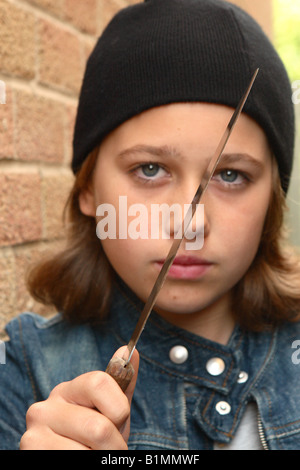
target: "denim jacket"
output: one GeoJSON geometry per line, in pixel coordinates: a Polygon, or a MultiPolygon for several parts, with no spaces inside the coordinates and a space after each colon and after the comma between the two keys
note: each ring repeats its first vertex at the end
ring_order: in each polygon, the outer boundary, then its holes
{"type": "MultiPolygon", "coordinates": [[[[264,446],[271,450],[300,449],[300,366],[293,359],[292,343],[300,338],[300,323],[289,324],[279,330],[261,333],[248,333],[236,327],[228,344],[224,346],[200,337],[169,324],[153,311],[139,341],[140,364],[137,383],[131,409],[131,432],[128,445],[129,449],[166,450],[213,449],[214,443],[229,443],[235,434],[248,402],[255,402],[258,410],[258,430],[264,446]],[[182,361],[175,360],[170,352],[179,346],[183,347],[182,361]],[[215,372],[207,364],[222,364],[215,372]]],[[[60,383],[92,370],[104,370],[111,357],[117,348],[128,343],[143,305],[127,287],[119,285],[115,290],[110,314],[105,324],[97,327],[87,325],[73,326],[68,324],[60,314],[48,320],[31,313],[23,314],[8,324],[7,331],[10,339],[6,346],[6,364],[0,365],[0,449],[18,449],[20,439],[26,428],[25,421],[27,409],[32,403],[46,399],[53,388],[60,383]]]]}

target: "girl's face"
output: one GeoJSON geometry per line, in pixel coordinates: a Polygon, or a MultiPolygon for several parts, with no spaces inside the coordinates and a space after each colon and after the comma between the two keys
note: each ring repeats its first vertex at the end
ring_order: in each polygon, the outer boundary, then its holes
{"type": "MultiPolygon", "coordinates": [[[[116,209],[116,239],[108,238],[100,242],[113,268],[143,302],[148,297],[173,241],[175,227],[171,224],[170,238],[151,239],[151,205],[164,203],[170,207],[174,204],[190,204],[201,180],[209,160],[214,154],[217,146],[232,115],[233,110],[224,106],[211,104],[193,103],[189,104],[173,104],[151,109],[127,121],[111,133],[102,143],[90,189],[81,194],[80,202],[82,213],[95,217],[97,207],[105,203],[116,209]],[[149,215],[147,237],[136,239],[128,235],[118,239],[120,214],[124,222],[125,213],[119,214],[120,196],[126,196],[127,211],[133,204],[142,204],[149,215]]],[[[232,289],[249,268],[257,252],[270,199],[272,180],[272,160],[266,137],[259,125],[246,115],[242,115],[239,120],[226,147],[218,168],[201,202],[204,206],[204,244],[202,248],[188,250],[184,240],[159,296],[155,309],[169,320],[187,320],[189,314],[198,317],[206,311],[217,311],[224,316],[230,317],[230,302],[232,289]]],[[[127,217],[127,226],[138,217],[138,213],[127,217]]]]}

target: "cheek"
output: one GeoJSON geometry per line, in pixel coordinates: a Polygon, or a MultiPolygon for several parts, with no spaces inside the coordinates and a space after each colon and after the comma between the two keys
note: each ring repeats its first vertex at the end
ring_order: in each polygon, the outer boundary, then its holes
{"type": "Polygon", "coordinates": [[[117,239],[111,239],[107,238],[107,239],[101,241],[103,249],[106,255],[113,266],[117,271],[127,269],[135,264],[136,257],[133,253],[137,252],[137,247],[132,240],[128,239],[123,240],[117,239]]]}
{"type": "Polygon", "coordinates": [[[133,292],[144,302],[147,300],[158,274],[153,268],[150,261],[153,257],[153,251],[154,253],[158,250],[151,244],[151,240],[129,240],[104,240],[102,243],[106,255],[115,271],[118,275],[133,292]],[[152,250],[150,250],[150,245],[152,245],[152,250]]]}
{"type": "Polygon", "coordinates": [[[231,260],[231,267],[236,268],[242,272],[246,271],[252,262],[257,252],[260,242],[267,210],[267,205],[259,206],[255,204],[251,205],[246,204],[244,205],[241,204],[238,209],[229,213],[227,219],[223,222],[227,228],[226,229],[224,237],[226,241],[227,255],[229,255],[231,260]]]}
{"type": "Polygon", "coordinates": [[[119,276],[130,286],[135,285],[137,281],[145,282],[147,272],[145,268],[149,259],[147,255],[149,248],[149,240],[132,240],[129,238],[124,240],[115,240],[107,239],[101,241],[103,249],[110,263],[119,276]]]}

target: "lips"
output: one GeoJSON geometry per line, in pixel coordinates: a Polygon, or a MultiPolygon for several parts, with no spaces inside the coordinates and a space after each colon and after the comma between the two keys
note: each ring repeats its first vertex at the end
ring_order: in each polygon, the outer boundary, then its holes
{"type": "MultiPolygon", "coordinates": [[[[176,279],[188,279],[192,280],[199,279],[205,275],[207,271],[214,265],[210,261],[195,257],[189,256],[177,256],[174,261],[168,273],[168,277],[176,279]]],[[[165,260],[161,260],[156,263],[160,270],[165,260]]]]}

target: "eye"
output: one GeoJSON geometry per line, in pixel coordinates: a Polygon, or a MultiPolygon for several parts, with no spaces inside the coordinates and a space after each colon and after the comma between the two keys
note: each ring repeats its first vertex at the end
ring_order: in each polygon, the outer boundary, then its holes
{"type": "Polygon", "coordinates": [[[213,180],[214,180],[227,187],[237,187],[247,183],[249,180],[246,175],[241,172],[237,170],[229,169],[223,169],[225,170],[221,170],[213,176],[213,180]]]}
{"type": "Polygon", "coordinates": [[[147,178],[151,178],[155,176],[159,173],[160,167],[158,164],[148,163],[150,164],[142,165],[140,168],[140,169],[145,177],[146,176],[147,178]]]}
{"type": "Polygon", "coordinates": [[[223,181],[229,183],[233,183],[237,181],[239,176],[239,172],[232,170],[225,170],[221,172],[220,175],[223,181]]]}
{"type": "Polygon", "coordinates": [[[144,182],[154,182],[162,179],[167,176],[168,176],[168,173],[160,164],[156,163],[151,162],[147,163],[144,163],[137,166],[132,170],[131,171],[138,179],[144,182]]]}

